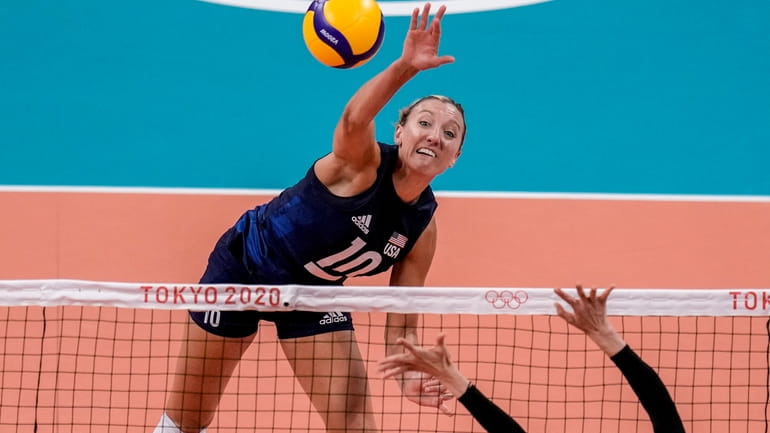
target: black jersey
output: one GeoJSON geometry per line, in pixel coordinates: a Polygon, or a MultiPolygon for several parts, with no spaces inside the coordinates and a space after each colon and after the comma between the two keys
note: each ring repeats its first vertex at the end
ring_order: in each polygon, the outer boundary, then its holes
{"type": "Polygon", "coordinates": [[[430,186],[425,189],[415,203],[405,204],[397,195],[392,182],[392,175],[398,161],[398,147],[379,143],[381,159],[375,182],[369,189],[353,197],[340,197],[333,194],[320,182],[311,166],[304,178],[267,203],[246,212],[235,225],[235,230],[242,233],[244,246],[244,263],[260,284],[342,284],[347,277],[374,275],[385,271],[407,255],[431,220],[437,205],[430,186]]]}

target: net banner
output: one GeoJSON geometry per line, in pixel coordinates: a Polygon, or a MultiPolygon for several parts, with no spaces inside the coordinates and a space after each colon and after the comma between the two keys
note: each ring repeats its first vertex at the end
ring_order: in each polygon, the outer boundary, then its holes
{"type": "MultiPolygon", "coordinates": [[[[49,280],[0,280],[0,306],[52,306],[61,305],[102,306],[180,310],[241,310],[280,311],[300,310],[309,311],[353,311],[366,312],[488,314],[555,315],[554,303],[560,301],[551,288],[459,287],[399,287],[396,292],[392,287],[279,285],[265,286],[222,284],[216,285],[165,283],[104,282],[80,280],[53,279],[49,280]]],[[[770,289],[747,288],[725,289],[631,289],[617,288],[608,307],[608,315],[697,316],[770,316],[770,289]]],[[[575,295],[574,290],[566,289],[568,293],[575,295]]]]}

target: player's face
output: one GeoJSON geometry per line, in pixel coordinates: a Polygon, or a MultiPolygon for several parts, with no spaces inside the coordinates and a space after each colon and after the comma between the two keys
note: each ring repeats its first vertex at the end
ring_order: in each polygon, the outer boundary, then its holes
{"type": "Polygon", "coordinates": [[[434,99],[426,99],[413,108],[404,124],[396,126],[395,141],[400,147],[399,152],[402,162],[412,169],[431,176],[438,175],[454,164],[460,154],[463,132],[465,127],[462,114],[453,104],[434,99]]]}

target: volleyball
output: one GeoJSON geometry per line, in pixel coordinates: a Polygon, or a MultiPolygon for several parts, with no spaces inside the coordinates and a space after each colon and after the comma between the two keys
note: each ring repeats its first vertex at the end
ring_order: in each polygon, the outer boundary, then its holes
{"type": "Polygon", "coordinates": [[[376,0],[314,0],[308,8],[303,21],[303,37],[308,50],[320,63],[332,67],[345,69],[359,66],[365,63],[375,55],[379,49],[384,36],[384,24],[382,12],[376,0]]]}

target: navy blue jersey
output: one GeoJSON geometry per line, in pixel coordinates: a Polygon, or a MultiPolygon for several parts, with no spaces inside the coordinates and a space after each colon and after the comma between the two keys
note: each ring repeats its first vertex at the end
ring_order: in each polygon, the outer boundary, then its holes
{"type": "Polygon", "coordinates": [[[269,202],[244,213],[234,227],[243,239],[243,263],[259,284],[341,284],[348,277],[378,274],[387,270],[396,262],[404,258],[432,219],[437,203],[430,187],[426,188],[415,203],[406,204],[397,195],[392,182],[392,175],[398,161],[398,147],[380,143],[381,161],[374,184],[367,191],[352,197],[338,197],[331,193],[317,178],[312,165],[304,178],[269,202]]]}

